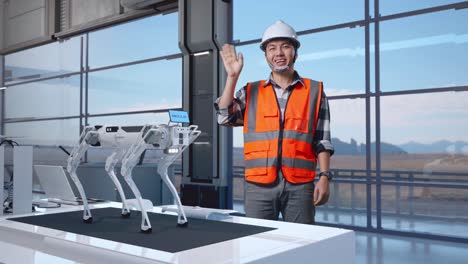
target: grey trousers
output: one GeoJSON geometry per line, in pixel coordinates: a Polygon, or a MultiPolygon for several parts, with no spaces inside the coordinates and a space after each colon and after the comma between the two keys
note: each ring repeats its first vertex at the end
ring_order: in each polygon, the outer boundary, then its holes
{"type": "Polygon", "coordinates": [[[245,182],[245,208],[246,216],[248,217],[272,220],[278,220],[280,212],[284,221],[289,222],[308,224],[314,224],[315,212],[315,208],[313,203],[314,183],[312,182],[301,184],[293,184],[288,182],[284,179],[283,174],[279,171],[276,183],[268,185],[258,184],[249,182],[245,182]]]}

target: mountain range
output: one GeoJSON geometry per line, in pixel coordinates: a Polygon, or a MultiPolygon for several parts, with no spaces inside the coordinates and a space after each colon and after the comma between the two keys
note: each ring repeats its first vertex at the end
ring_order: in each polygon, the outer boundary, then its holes
{"type": "Polygon", "coordinates": [[[400,144],[399,147],[403,149],[409,153],[444,153],[459,154],[463,154],[468,155],[468,142],[460,141],[455,141],[441,140],[430,144],[425,144],[412,141],[404,144],[400,144]]]}
{"type": "MultiPolygon", "coordinates": [[[[461,154],[468,155],[468,142],[460,141],[455,141],[441,140],[431,143],[421,143],[413,141],[406,143],[397,145],[384,142],[380,144],[382,154],[431,154],[438,153],[461,154]]],[[[335,154],[342,155],[366,155],[366,144],[362,143],[358,144],[356,140],[351,139],[349,143],[343,141],[338,138],[332,138],[332,143],[335,149],[335,154]]],[[[233,147],[234,156],[243,155],[243,148],[233,147]]],[[[375,154],[375,142],[371,142],[371,152],[375,154]]]]}

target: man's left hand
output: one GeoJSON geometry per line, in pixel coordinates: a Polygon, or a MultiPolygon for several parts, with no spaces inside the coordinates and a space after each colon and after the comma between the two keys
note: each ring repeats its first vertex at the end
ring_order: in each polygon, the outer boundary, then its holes
{"type": "Polygon", "coordinates": [[[314,194],[314,204],[315,206],[319,206],[324,204],[328,201],[330,193],[329,186],[329,181],[327,177],[325,177],[321,176],[315,187],[314,194]]]}

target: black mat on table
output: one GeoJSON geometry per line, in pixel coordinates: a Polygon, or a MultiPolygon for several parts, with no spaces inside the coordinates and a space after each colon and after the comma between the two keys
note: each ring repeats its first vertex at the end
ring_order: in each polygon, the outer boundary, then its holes
{"type": "Polygon", "coordinates": [[[152,233],[147,234],[140,232],[141,218],[141,212],[132,210],[130,218],[121,218],[121,209],[115,208],[92,209],[93,223],[87,224],[82,222],[83,211],[77,211],[16,218],[8,218],[10,220],[43,227],[99,238],[105,239],[173,253],[181,251],[247,236],[276,229],[273,228],[200,219],[188,218],[188,227],[177,227],[177,216],[154,213],[148,213],[152,228],[152,233]]]}

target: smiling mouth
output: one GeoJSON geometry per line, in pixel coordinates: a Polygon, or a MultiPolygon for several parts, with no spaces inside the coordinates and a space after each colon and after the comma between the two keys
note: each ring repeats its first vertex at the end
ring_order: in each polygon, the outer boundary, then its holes
{"type": "Polygon", "coordinates": [[[284,60],[280,59],[282,60],[274,60],[274,63],[278,65],[282,65],[286,64],[286,60],[284,60]]]}

